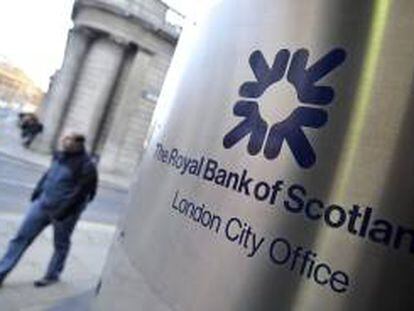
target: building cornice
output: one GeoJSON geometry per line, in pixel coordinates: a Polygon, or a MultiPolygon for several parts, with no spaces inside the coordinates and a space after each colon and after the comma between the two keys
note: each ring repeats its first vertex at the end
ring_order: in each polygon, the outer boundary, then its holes
{"type": "MultiPolygon", "coordinates": [[[[164,20],[159,19],[159,21],[149,20],[140,10],[134,11],[130,11],[120,5],[103,0],[76,0],[73,10],[72,15],[72,19],[75,20],[78,13],[83,7],[88,7],[97,9],[121,16],[131,21],[139,24],[144,28],[161,37],[167,41],[176,44],[180,35],[180,31],[176,28],[164,20]]],[[[167,11],[168,7],[165,5],[161,1],[160,4],[164,5],[167,11]]]]}

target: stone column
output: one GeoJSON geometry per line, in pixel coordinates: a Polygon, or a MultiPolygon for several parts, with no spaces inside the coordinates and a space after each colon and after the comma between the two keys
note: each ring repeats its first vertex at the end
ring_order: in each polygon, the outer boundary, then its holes
{"type": "Polygon", "coordinates": [[[62,129],[62,133],[74,131],[79,132],[87,136],[87,146],[91,149],[97,137],[101,123],[112,97],[123,62],[125,45],[114,39],[109,37],[102,37],[95,40],[89,50],[85,60],[84,65],[74,92],[70,107],[62,129]]]}
{"type": "Polygon", "coordinates": [[[87,52],[91,38],[91,32],[84,28],[75,27],[69,31],[66,49],[63,63],[61,69],[55,74],[53,83],[51,83],[50,88],[48,92],[47,99],[44,103],[44,107],[41,118],[44,125],[44,132],[35,148],[44,152],[49,152],[53,149],[58,138],[61,126],[70,103],[70,99],[82,66],[86,52],[87,52]]]}
{"type": "MultiPolygon", "coordinates": [[[[146,73],[152,56],[141,50],[136,55],[131,66],[128,79],[123,90],[122,98],[115,112],[115,115],[105,143],[101,157],[101,167],[105,170],[110,171],[114,171],[118,168],[117,163],[121,156],[122,151],[125,147],[126,137],[131,134],[129,130],[131,118],[136,114],[136,108],[146,85],[147,74],[146,73]]],[[[137,139],[137,143],[143,143],[137,139]]],[[[136,146],[129,146],[133,148],[136,146]]]]}

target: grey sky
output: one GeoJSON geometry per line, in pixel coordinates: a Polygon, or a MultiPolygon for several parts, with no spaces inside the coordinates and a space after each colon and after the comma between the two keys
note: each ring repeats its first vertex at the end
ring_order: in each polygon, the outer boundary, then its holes
{"type": "MultiPolygon", "coordinates": [[[[67,32],[72,24],[70,18],[73,2],[73,0],[2,0],[0,4],[0,56],[4,56],[13,63],[24,70],[43,90],[47,90],[50,76],[59,68],[61,64],[67,37],[67,32]]],[[[191,12],[193,7],[213,0],[165,0],[165,2],[176,9],[186,15],[191,12]]]]}

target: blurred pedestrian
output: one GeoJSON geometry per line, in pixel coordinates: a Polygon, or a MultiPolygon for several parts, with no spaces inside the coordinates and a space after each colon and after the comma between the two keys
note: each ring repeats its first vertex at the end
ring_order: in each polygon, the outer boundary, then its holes
{"type": "Polygon", "coordinates": [[[26,250],[45,227],[52,224],[54,232],[54,252],[44,277],[33,284],[38,287],[50,285],[57,282],[64,268],[65,262],[69,252],[71,236],[83,210],[95,197],[98,179],[98,175],[95,165],[85,150],[85,137],[79,134],[71,134],[64,137],[61,141],[61,151],[55,154],[51,166],[38,183],[31,197],[32,202],[23,222],[14,238],[10,242],[4,257],[0,261],[0,287],[6,277],[16,265],[26,250]]]}
{"type": "Polygon", "coordinates": [[[38,134],[40,134],[43,130],[43,126],[40,122],[38,118],[35,114],[27,114],[23,116],[22,115],[22,119],[20,123],[22,142],[23,140],[23,145],[27,148],[29,148],[31,144],[38,134]]]}

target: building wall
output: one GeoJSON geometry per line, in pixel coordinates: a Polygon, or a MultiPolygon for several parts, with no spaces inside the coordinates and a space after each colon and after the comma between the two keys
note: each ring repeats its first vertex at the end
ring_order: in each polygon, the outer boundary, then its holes
{"type": "MultiPolygon", "coordinates": [[[[130,175],[134,170],[143,150],[143,145],[154,108],[156,103],[145,98],[144,94],[158,95],[159,94],[175,48],[175,43],[158,34],[154,33],[153,29],[133,18],[125,19],[96,7],[87,7],[77,13],[75,20],[76,24],[106,32],[128,42],[134,42],[138,48],[136,58],[146,54],[149,58],[146,69],[141,65],[134,67],[130,73],[130,82],[134,86],[125,90],[121,100],[128,107],[124,107],[129,113],[122,114],[122,118],[113,121],[112,127],[122,127],[123,131],[119,138],[109,136],[101,154],[101,168],[106,171],[130,175]]],[[[154,1],[145,1],[146,7],[151,3],[158,3],[154,1]]],[[[154,9],[147,14],[154,14],[154,9]]]]}
{"type": "Polygon", "coordinates": [[[156,103],[154,100],[159,94],[174,51],[178,35],[176,29],[165,22],[166,5],[157,0],[115,1],[102,0],[77,0],[73,13],[74,28],[71,32],[63,66],[49,92],[44,117],[46,132],[39,149],[53,149],[56,145],[58,137],[67,132],[76,131],[86,134],[89,149],[101,157],[100,167],[103,172],[108,172],[129,178],[138,164],[143,148],[143,144],[156,103]]]}

